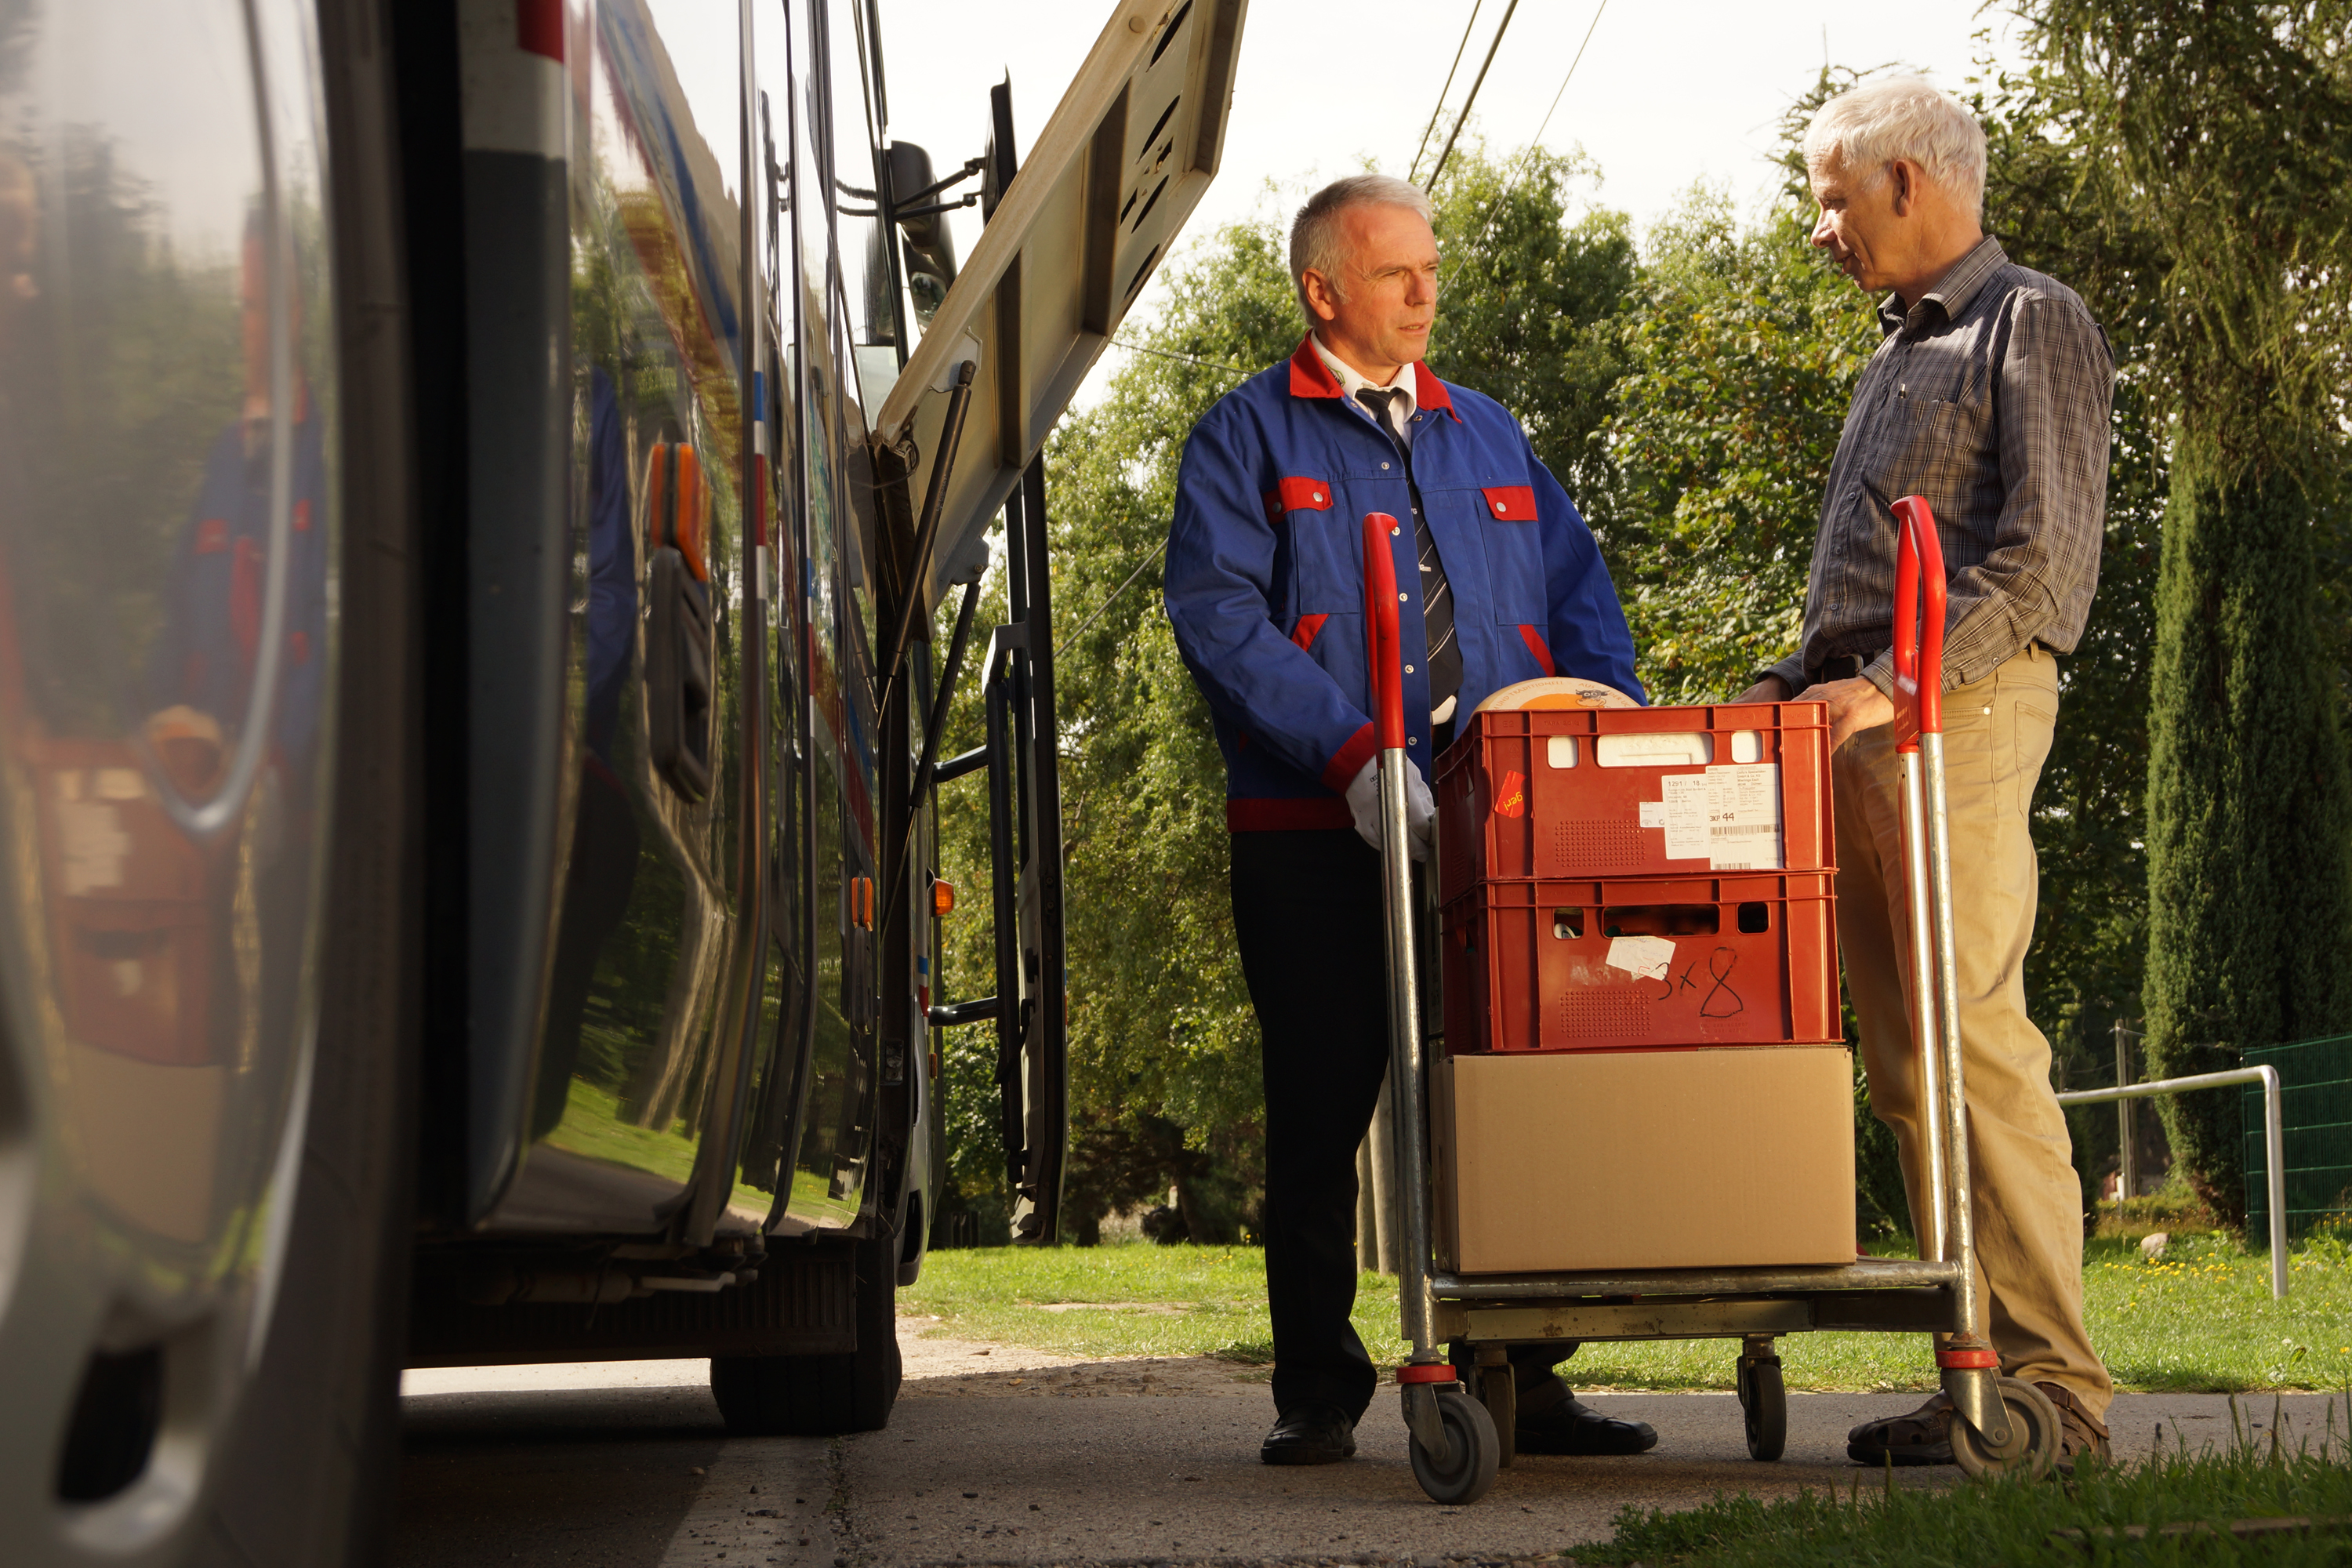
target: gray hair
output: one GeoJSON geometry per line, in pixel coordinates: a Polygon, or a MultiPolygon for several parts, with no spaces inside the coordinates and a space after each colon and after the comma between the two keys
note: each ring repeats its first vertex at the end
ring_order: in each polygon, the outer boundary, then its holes
{"type": "Polygon", "coordinates": [[[1900,75],[1865,83],[1825,102],[1813,117],[1804,138],[1807,169],[1818,172],[1833,159],[1865,189],[1874,190],[1882,184],[1894,159],[1909,159],[1975,214],[1981,215],[1987,163],[1986,136],[1979,121],[1958,100],[1915,75],[1900,75]]]}
{"type": "Polygon", "coordinates": [[[1339,276],[1346,252],[1338,219],[1349,208],[1365,205],[1391,205],[1409,209],[1433,226],[1433,209],[1428,196],[1418,187],[1403,180],[1378,174],[1367,174],[1337,180],[1314,194],[1297,214],[1290,234],[1289,264],[1303,310],[1311,327],[1318,320],[1307,300],[1302,275],[1310,269],[1322,275],[1336,294],[1340,293],[1339,276]]]}

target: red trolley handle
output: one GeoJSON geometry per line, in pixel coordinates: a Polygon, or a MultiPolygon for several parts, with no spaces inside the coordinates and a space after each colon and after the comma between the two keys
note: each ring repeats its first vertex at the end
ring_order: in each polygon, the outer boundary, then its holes
{"type": "Polygon", "coordinates": [[[1940,691],[1942,654],[1947,616],[1947,584],[1938,535],[1930,508],[1924,499],[1914,494],[1896,500],[1893,507],[1899,532],[1894,605],[1893,644],[1895,723],[1899,752],[1916,752],[1920,733],[1941,733],[1940,691]]]}
{"type": "Polygon", "coordinates": [[[1397,520],[1390,514],[1372,512],[1364,517],[1366,634],[1376,747],[1382,751],[1402,749],[1407,744],[1403,713],[1399,625],[1399,594],[1390,541],[1399,529],[1397,520]]]}

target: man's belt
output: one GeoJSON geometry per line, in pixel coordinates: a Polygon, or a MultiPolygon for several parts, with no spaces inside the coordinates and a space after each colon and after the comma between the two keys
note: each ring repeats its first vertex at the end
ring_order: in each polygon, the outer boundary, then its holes
{"type": "Polygon", "coordinates": [[[1842,655],[1826,659],[1808,673],[1807,686],[1832,680],[1859,679],[1876,656],[1842,655]]]}
{"type": "MultiPolygon", "coordinates": [[[[1832,680],[1859,679],[1877,656],[1874,655],[1841,655],[1827,659],[1808,672],[1804,685],[1808,687],[1832,680]]],[[[2059,657],[2056,651],[2038,638],[2029,639],[2027,647],[2048,658],[2059,657]]]]}

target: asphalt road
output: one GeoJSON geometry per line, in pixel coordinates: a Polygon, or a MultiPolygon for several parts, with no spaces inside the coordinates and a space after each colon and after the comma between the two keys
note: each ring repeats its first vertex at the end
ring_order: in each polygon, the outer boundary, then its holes
{"type": "MultiPolygon", "coordinates": [[[[782,1563],[815,1568],[898,1568],[898,1564],[1114,1563],[1140,1564],[1503,1560],[1545,1554],[1607,1535],[1619,1507],[1694,1507],[1721,1490],[1780,1495],[1809,1488],[1883,1484],[1843,1458],[1843,1433],[1855,1422],[1914,1402],[1902,1395],[1791,1394],[1788,1458],[1771,1466],[1747,1458],[1737,1405],[1729,1394],[1596,1395],[1610,1412],[1652,1422],[1662,1438],[1651,1455],[1615,1459],[1522,1458],[1476,1506],[1448,1510],[1429,1504],[1412,1478],[1395,1394],[1385,1390],[1359,1430],[1360,1457],[1338,1468],[1276,1469],[1258,1463],[1255,1447],[1273,1412],[1261,1377],[1225,1363],[1189,1361],[1085,1363],[1034,1352],[915,1338],[920,1320],[901,1326],[909,1375],[888,1430],[841,1439],[727,1439],[698,1361],[412,1372],[394,1560],[404,1568],[487,1568],[493,1564],[609,1564],[627,1568],[782,1563]]],[[[2136,1395],[2120,1400],[2111,1420],[2122,1457],[2147,1454],[2162,1425],[2165,1441],[2226,1442],[2234,1418],[2226,1397],[2136,1395]]],[[[2307,1394],[2281,1402],[2286,1440],[2321,1436],[2329,1399],[2307,1394]]],[[[2263,1398],[2239,1415],[2267,1439],[2273,1404],[2263,1398]]],[[[1901,1471],[1906,1485],[1950,1485],[1957,1471],[1901,1471]]]]}

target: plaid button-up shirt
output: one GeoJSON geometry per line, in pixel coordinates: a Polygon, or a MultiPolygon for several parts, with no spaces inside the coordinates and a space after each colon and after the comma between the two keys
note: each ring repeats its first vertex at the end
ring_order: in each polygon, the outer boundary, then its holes
{"type": "Polygon", "coordinates": [[[1892,605],[1898,538],[1891,503],[1909,494],[1923,496],[1935,515],[1949,580],[1943,684],[1947,689],[1979,679],[2033,641],[2060,653],[2076,647],[2095,594],[2103,530],[2114,363],[2104,332],[2076,293],[2047,277],[2011,263],[1996,240],[1986,237],[1908,310],[1892,295],[1879,308],[1885,337],[1859,380],[1831,469],[1811,564],[1800,647],[1770,670],[1801,691],[1831,659],[1858,655],[1866,676],[1884,691],[1891,688],[1892,605]]]}

